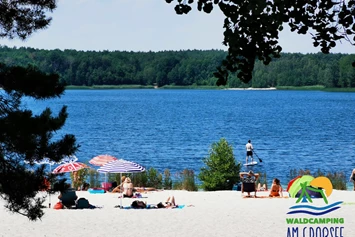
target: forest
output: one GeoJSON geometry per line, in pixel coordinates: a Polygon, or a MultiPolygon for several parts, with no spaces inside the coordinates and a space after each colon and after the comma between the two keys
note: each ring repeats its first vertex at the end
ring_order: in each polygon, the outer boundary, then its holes
{"type": "MultiPolygon", "coordinates": [[[[10,66],[23,66],[32,65],[47,73],[56,73],[60,75],[60,80],[68,85],[82,86],[105,85],[154,85],[160,87],[168,85],[177,86],[214,86],[217,79],[212,75],[228,53],[222,50],[192,50],[149,52],[104,51],[51,50],[37,49],[24,47],[12,48],[5,46],[0,46],[0,61],[10,66]]],[[[312,54],[290,53],[283,53],[280,58],[274,59],[267,67],[257,60],[253,73],[253,79],[247,84],[240,81],[235,75],[229,76],[227,87],[236,88],[243,88],[247,87],[262,88],[286,86],[310,86],[319,85],[328,88],[355,88],[355,68],[352,67],[352,63],[355,59],[355,54],[324,54],[320,53],[312,54]]]]}

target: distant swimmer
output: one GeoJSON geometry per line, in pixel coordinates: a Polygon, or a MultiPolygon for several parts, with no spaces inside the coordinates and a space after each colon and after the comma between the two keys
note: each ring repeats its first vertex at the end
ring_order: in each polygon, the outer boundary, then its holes
{"type": "Polygon", "coordinates": [[[248,164],[248,159],[250,156],[251,160],[251,163],[253,163],[253,149],[254,149],[252,144],[250,139],[249,141],[248,139],[248,143],[246,145],[246,152],[247,150],[246,157],[246,164],[248,164]]]}

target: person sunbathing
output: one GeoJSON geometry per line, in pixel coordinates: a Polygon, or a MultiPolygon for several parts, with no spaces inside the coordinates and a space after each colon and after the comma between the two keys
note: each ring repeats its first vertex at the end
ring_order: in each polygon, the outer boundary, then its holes
{"type": "Polygon", "coordinates": [[[276,178],[273,181],[273,182],[270,192],[269,197],[277,197],[281,196],[281,197],[283,196],[282,192],[283,190],[281,185],[280,184],[280,180],[276,178]]]}
{"type": "Polygon", "coordinates": [[[262,186],[261,183],[258,183],[258,187],[257,190],[260,191],[267,191],[268,190],[267,185],[265,182],[262,186]]]}
{"type": "Polygon", "coordinates": [[[174,196],[171,196],[170,198],[170,195],[165,203],[161,203],[163,202],[158,203],[156,207],[159,208],[174,208],[178,206],[176,205],[174,196]]]}
{"type": "Polygon", "coordinates": [[[127,177],[123,176],[121,178],[121,184],[120,184],[113,189],[112,192],[112,193],[116,193],[119,192],[117,193],[121,192],[121,188],[123,185],[126,178],[127,177]]]}
{"type": "Polygon", "coordinates": [[[133,197],[134,193],[133,192],[133,187],[134,189],[133,183],[132,183],[130,178],[128,177],[127,177],[124,182],[123,185],[123,197],[129,197],[129,198],[133,197]]]}

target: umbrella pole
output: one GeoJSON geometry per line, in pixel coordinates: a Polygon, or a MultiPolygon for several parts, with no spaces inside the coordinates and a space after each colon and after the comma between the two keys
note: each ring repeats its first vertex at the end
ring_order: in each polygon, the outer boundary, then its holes
{"type": "MultiPolygon", "coordinates": [[[[122,206],[123,192],[122,188],[123,190],[123,184],[121,188],[120,186],[121,199],[120,197],[120,208],[124,208],[122,206]]],[[[122,173],[120,173],[120,182],[122,179],[122,173]]]]}
{"type": "MultiPolygon", "coordinates": [[[[51,192],[50,194],[51,190],[51,186],[52,186],[50,181],[49,185],[50,184],[49,190],[50,188],[49,197],[49,208],[51,208],[51,192]]],[[[51,172],[51,163],[50,165],[50,174],[51,172]]]]}

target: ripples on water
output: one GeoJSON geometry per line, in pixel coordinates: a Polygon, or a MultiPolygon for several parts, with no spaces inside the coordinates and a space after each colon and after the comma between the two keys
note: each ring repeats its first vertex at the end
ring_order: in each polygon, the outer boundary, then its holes
{"type": "Polygon", "coordinates": [[[314,172],[319,169],[325,172],[344,172],[347,178],[355,167],[354,160],[355,136],[354,129],[355,119],[354,115],[355,101],[355,93],[332,93],[312,91],[240,91],[218,90],[68,90],[62,98],[43,102],[26,101],[27,105],[37,113],[49,106],[57,113],[63,104],[68,106],[69,117],[65,126],[57,135],[68,133],[75,134],[81,147],[77,155],[80,161],[85,162],[100,154],[109,154],[139,163],[147,168],[153,167],[162,172],[167,167],[173,174],[186,168],[194,170],[197,175],[203,165],[202,159],[207,156],[211,144],[223,137],[233,146],[236,161],[245,162],[245,145],[248,139],[251,139],[257,154],[264,161],[253,168],[255,172],[267,172],[269,185],[274,177],[278,177],[284,185],[288,184],[290,169],[308,169],[314,172]]]}

